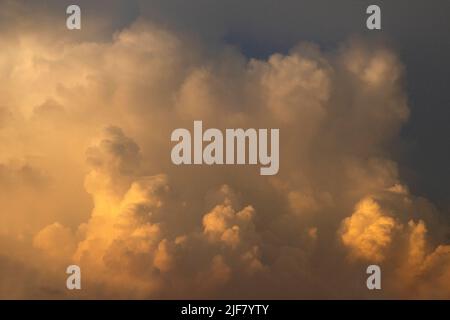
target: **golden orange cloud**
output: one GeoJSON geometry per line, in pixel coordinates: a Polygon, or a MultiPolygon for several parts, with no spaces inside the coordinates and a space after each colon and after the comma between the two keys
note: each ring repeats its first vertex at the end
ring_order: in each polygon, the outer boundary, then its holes
{"type": "Polygon", "coordinates": [[[234,48],[225,45],[214,51],[199,41],[141,20],[104,41],[82,40],[62,34],[50,27],[53,18],[45,16],[41,31],[18,24],[16,29],[1,29],[0,60],[0,191],[0,268],[0,298],[61,298],[75,296],[64,288],[66,266],[75,263],[83,269],[83,289],[78,296],[88,298],[218,298],[222,297],[283,298],[371,298],[364,281],[355,289],[353,275],[363,273],[370,262],[382,264],[385,297],[450,298],[450,250],[442,235],[448,228],[437,223],[435,206],[409,193],[387,148],[409,116],[401,62],[394,52],[383,45],[359,40],[350,41],[334,52],[323,52],[313,43],[301,43],[286,54],[275,53],[266,59],[249,59],[234,48]],[[174,166],[170,160],[170,133],[174,128],[190,127],[197,119],[214,128],[280,128],[280,172],[274,177],[264,177],[252,166],[174,166]]]}

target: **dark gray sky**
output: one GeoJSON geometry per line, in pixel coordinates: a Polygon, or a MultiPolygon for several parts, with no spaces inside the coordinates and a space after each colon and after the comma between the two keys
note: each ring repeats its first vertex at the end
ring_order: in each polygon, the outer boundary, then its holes
{"type": "Polygon", "coordinates": [[[197,35],[212,44],[229,43],[237,46],[248,57],[265,57],[274,52],[285,52],[300,41],[312,41],[321,45],[324,50],[333,50],[341,43],[354,35],[369,37],[383,37],[399,54],[406,67],[406,83],[412,117],[403,129],[401,143],[393,146],[393,153],[399,163],[401,175],[416,195],[424,195],[445,208],[450,208],[450,192],[446,182],[450,179],[450,150],[449,146],[450,126],[450,88],[450,36],[450,0],[397,0],[393,1],[341,0],[234,0],[221,1],[201,0],[182,0],[80,1],[53,1],[31,2],[48,9],[63,11],[68,4],[76,3],[82,6],[85,24],[89,24],[89,16],[101,16],[108,22],[103,31],[107,38],[113,31],[125,27],[140,16],[170,27],[197,35]],[[382,31],[369,31],[365,29],[366,9],[369,4],[378,4],[382,9],[382,31]]]}

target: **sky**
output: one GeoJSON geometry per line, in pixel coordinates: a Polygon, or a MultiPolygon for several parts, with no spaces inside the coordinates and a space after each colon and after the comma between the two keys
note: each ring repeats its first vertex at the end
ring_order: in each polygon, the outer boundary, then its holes
{"type": "Polygon", "coordinates": [[[67,1],[0,1],[0,215],[0,298],[90,298],[289,298],[293,299],[312,298],[450,298],[450,201],[446,181],[450,178],[448,141],[449,95],[446,85],[450,79],[448,1],[244,1],[77,1],[82,11],[82,30],[69,31],[65,25],[67,1]],[[194,119],[211,128],[280,128],[280,170],[276,176],[261,176],[256,166],[174,166],[170,160],[170,133],[177,128],[192,128],[194,119]],[[383,290],[369,291],[366,286],[366,267],[371,264],[379,264],[383,273],[383,290]],[[82,290],[76,292],[65,289],[66,266],[78,264],[82,271],[82,290]],[[382,31],[368,31],[365,26],[367,5],[378,4],[382,9],[382,31]]]}

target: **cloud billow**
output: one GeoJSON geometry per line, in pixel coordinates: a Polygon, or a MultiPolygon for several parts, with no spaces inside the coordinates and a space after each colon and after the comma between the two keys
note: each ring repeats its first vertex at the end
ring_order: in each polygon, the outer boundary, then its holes
{"type": "MultiPolygon", "coordinates": [[[[332,52],[324,52],[314,43],[301,43],[285,54],[275,53],[266,59],[246,58],[236,49],[225,45],[215,52],[197,39],[140,19],[108,41],[77,40],[52,43],[59,33],[44,29],[43,35],[25,28],[21,35],[6,28],[0,54],[0,67],[13,66],[0,75],[3,85],[0,91],[0,142],[5,148],[0,161],[0,189],[8,182],[8,198],[4,197],[2,215],[9,227],[0,227],[2,264],[20,263],[24,266],[16,276],[19,283],[34,271],[47,274],[29,285],[39,289],[45,284],[49,297],[65,297],[68,293],[59,287],[58,272],[71,263],[79,264],[85,276],[81,296],[89,298],[201,298],[214,297],[309,298],[314,297],[335,298],[370,297],[364,278],[365,267],[373,262],[382,264],[385,297],[450,297],[449,246],[442,242],[446,228],[436,223],[436,209],[431,203],[410,193],[399,177],[398,168],[389,151],[409,115],[403,76],[404,68],[394,51],[381,44],[353,39],[332,52]],[[273,177],[260,176],[253,166],[214,166],[176,167],[170,161],[170,133],[174,128],[189,127],[200,118],[208,128],[280,128],[280,171],[273,177]],[[5,165],[14,161],[32,164],[45,186],[26,187],[33,182],[25,178],[18,184],[17,166],[5,165]],[[356,288],[352,277],[358,273],[363,275],[356,288]]],[[[36,290],[14,292],[17,297],[34,298],[36,290]]],[[[0,286],[0,296],[8,296],[8,286],[0,286]]]]}

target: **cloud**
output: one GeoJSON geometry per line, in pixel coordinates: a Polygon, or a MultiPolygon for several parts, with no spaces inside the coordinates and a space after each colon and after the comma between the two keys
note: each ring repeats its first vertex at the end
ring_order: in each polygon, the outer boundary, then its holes
{"type": "Polygon", "coordinates": [[[398,185],[387,190],[388,194],[379,194],[375,197],[364,198],[357,205],[352,215],[343,220],[339,234],[342,242],[349,250],[351,258],[389,266],[386,277],[389,289],[402,297],[415,297],[422,298],[429,297],[442,299],[448,295],[448,270],[450,270],[448,245],[438,245],[434,249],[427,236],[427,227],[423,220],[415,221],[411,219],[404,223],[392,217],[404,218],[397,210],[408,210],[407,207],[414,201],[409,193],[404,187],[398,185]],[[395,197],[403,197],[404,203],[396,201],[395,205],[400,207],[393,210],[389,193],[393,193],[395,197]],[[431,287],[432,282],[435,286],[431,287]]]}
{"type": "Polygon", "coordinates": [[[392,240],[392,233],[397,226],[395,220],[391,217],[385,215],[381,212],[378,204],[372,198],[367,198],[360,201],[357,205],[353,214],[349,217],[344,219],[342,224],[341,239],[344,245],[348,246],[352,250],[352,254],[357,257],[361,257],[374,262],[381,262],[384,258],[383,251],[388,248],[392,240]]]}
{"type": "MultiPolygon", "coordinates": [[[[139,147],[119,129],[109,127],[95,144],[88,148],[87,157],[91,170],[86,177],[85,183],[86,189],[94,198],[94,208],[89,222],[79,225],[76,235],[68,228],[58,223],[51,224],[43,229],[34,237],[33,245],[51,258],[62,259],[78,264],[85,270],[89,270],[87,278],[88,285],[100,282],[114,292],[128,285],[119,296],[133,292],[138,297],[159,294],[171,274],[182,272],[181,267],[193,256],[200,260],[192,272],[195,280],[191,285],[200,285],[204,288],[198,294],[204,294],[227,283],[234,272],[246,272],[251,274],[265,269],[259,259],[259,250],[254,228],[251,222],[254,210],[250,205],[239,211],[234,209],[231,200],[237,198],[226,184],[220,188],[217,195],[224,200],[203,216],[203,232],[193,231],[187,234],[171,235],[169,227],[163,218],[175,209],[180,213],[183,206],[174,202],[170,195],[171,190],[167,176],[162,174],[154,176],[136,176],[134,171],[127,168],[137,169],[136,162],[139,157],[139,147]],[[189,258],[185,247],[190,246],[189,258]],[[199,243],[203,248],[196,248],[199,243]]],[[[107,292],[100,295],[108,296],[107,292]]]]}
{"type": "Polygon", "coordinates": [[[204,233],[213,241],[221,241],[233,248],[237,246],[241,241],[241,233],[252,227],[251,222],[254,214],[254,210],[250,205],[237,212],[232,207],[229,198],[224,203],[213,208],[211,212],[207,213],[203,218],[204,233]]]}
{"type": "MultiPolygon", "coordinates": [[[[53,41],[61,36],[45,26],[40,32],[25,27],[0,29],[5,40],[1,45],[0,62],[2,86],[0,94],[0,143],[4,148],[0,163],[23,162],[34,173],[43,171],[47,187],[9,187],[7,183],[32,185],[32,179],[22,179],[21,166],[0,166],[0,187],[9,189],[9,196],[0,195],[2,206],[1,250],[3,266],[17,260],[24,266],[16,281],[23,283],[37,269],[46,289],[34,281],[15,294],[24,297],[67,297],[62,287],[66,264],[80,264],[83,276],[82,298],[185,298],[262,297],[267,298],[370,297],[363,278],[355,288],[354,276],[364,271],[367,263],[381,263],[387,280],[385,297],[449,297],[448,247],[445,243],[446,226],[437,223],[439,214],[433,204],[411,194],[401,180],[390,150],[409,114],[403,77],[404,69],[395,52],[382,44],[352,39],[333,52],[325,52],[313,43],[301,43],[286,53],[274,53],[266,59],[248,58],[231,46],[206,43],[201,39],[141,19],[105,39],[64,36],[65,41],[53,41]],[[175,128],[189,127],[200,118],[208,128],[280,128],[280,172],[274,177],[261,177],[256,168],[241,166],[174,166],[170,161],[170,134],[175,128]]],[[[54,17],[42,15],[49,24],[54,17]]]]}
{"type": "Polygon", "coordinates": [[[33,243],[34,247],[44,251],[45,253],[55,257],[65,257],[72,252],[75,248],[74,236],[69,228],[65,227],[58,223],[53,224],[49,225],[40,231],[34,238],[33,243]]]}

